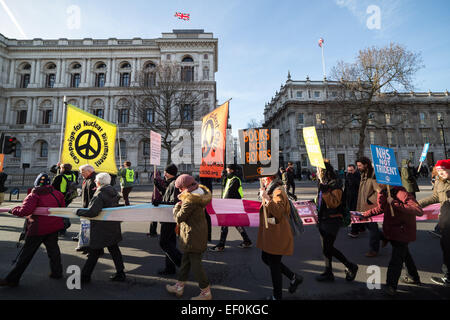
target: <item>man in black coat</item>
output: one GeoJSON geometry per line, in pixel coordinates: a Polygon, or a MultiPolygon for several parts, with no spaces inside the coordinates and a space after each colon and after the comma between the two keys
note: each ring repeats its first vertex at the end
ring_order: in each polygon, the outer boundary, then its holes
{"type": "Polygon", "coordinates": [[[7,177],[8,175],[2,171],[1,173],[0,171],[0,206],[4,200],[4,192],[8,189],[5,186],[5,181],[6,183],[7,177]]]}
{"type": "MultiPolygon", "coordinates": [[[[356,211],[361,176],[355,165],[351,164],[347,168],[347,172],[345,176],[345,187],[343,197],[345,201],[347,208],[351,211],[356,211]]],[[[360,232],[364,231],[365,228],[363,224],[352,224],[350,233],[347,234],[351,237],[354,238],[358,237],[360,232]]]]}
{"type": "MultiPolygon", "coordinates": [[[[162,276],[176,274],[176,266],[180,267],[181,263],[182,253],[176,248],[177,240],[175,231],[176,223],[161,222],[160,238],[159,245],[166,255],[165,262],[165,268],[159,271],[158,274],[162,276]]],[[[161,203],[152,203],[155,205],[161,204],[174,205],[179,201],[178,196],[180,193],[179,189],[175,187],[175,181],[177,177],[178,169],[174,164],[171,164],[166,167],[164,173],[165,181],[164,185],[159,183],[155,178],[155,186],[163,195],[161,203]]]]}
{"type": "MultiPolygon", "coordinates": [[[[81,281],[85,283],[90,281],[92,273],[99,258],[103,251],[104,246],[108,248],[116,268],[116,273],[109,278],[113,281],[124,281],[126,277],[124,271],[123,259],[118,244],[122,239],[120,222],[116,221],[101,221],[91,220],[89,251],[88,258],[81,272],[81,281]]],[[[101,173],[96,176],[95,181],[97,189],[91,201],[89,209],[79,209],[76,214],[81,217],[87,217],[92,218],[99,215],[103,208],[117,207],[120,199],[120,196],[114,188],[110,185],[111,179],[110,175],[106,173],[101,173]]]]}

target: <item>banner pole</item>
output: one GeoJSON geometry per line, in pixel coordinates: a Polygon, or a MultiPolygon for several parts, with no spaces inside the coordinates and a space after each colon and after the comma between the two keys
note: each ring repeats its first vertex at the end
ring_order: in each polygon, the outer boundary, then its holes
{"type": "Polygon", "coordinates": [[[63,99],[63,111],[61,127],[61,132],[60,145],[59,156],[58,161],[61,162],[62,150],[63,146],[64,134],[65,113],[66,107],[67,107],[66,96],[64,96],[63,99]]]}
{"type": "MultiPolygon", "coordinates": [[[[266,208],[264,203],[264,199],[260,199],[262,200],[263,211],[264,217],[265,228],[268,229],[268,225],[267,214],[266,208]]],[[[262,178],[260,178],[260,189],[263,189],[263,185],[262,178]]]]}
{"type": "Polygon", "coordinates": [[[417,173],[419,173],[423,162],[420,162],[417,173]]]}
{"type": "MultiPolygon", "coordinates": [[[[388,197],[391,197],[390,187],[388,184],[387,187],[388,197]]],[[[389,204],[392,217],[394,217],[394,212],[391,204],[389,204]]]]}
{"type": "Polygon", "coordinates": [[[119,125],[117,125],[118,142],[119,154],[119,158],[120,166],[122,166],[121,152],[120,145],[120,136],[119,125]]]}

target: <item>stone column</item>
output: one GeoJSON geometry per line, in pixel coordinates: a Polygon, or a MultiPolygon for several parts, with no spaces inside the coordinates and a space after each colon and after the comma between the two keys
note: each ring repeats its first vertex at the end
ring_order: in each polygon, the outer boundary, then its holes
{"type": "Polygon", "coordinates": [[[38,120],[39,115],[39,111],[38,109],[37,102],[38,98],[37,97],[33,97],[35,98],[32,98],[32,109],[31,120],[31,124],[34,126],[38,124],[39,118],[38,120]]]}
{"type": "Polygon", "coordinates": [[[86,86],[88,87],[92,87],[93,86],[91,82],[91,78],[92,74],[91,69],[91,59],[87,59],[87,76],[86,74],[87,79],[86,82],[87,82],[86,86]]]}
{"type": "Polygon", "coordinates": [[[8,125],[11,125],[12,119],[11,102],[11,98],[9,97],[7,98],[6,99],[6,110],[5,119],[4,123],[8,125]]]}
{"type": "Polygon", "coordinates": [[[27,117],[26,122],[26,126],[32,125],[32,114],[33,108],[32,110],[33,104],[33,98],[29,98],[27,102],[28,102],[27,117]]]}
{"type": "Polygon", "coordinates": [[[107,72],[106,79],[107,77],[106,83],[107,81],[107,86],[111,86],[112,78],[112,69],[113,59],[109,59],[107,68],[107,72]]]}
{"type": "Polygon", "coordinates": [[[15,60],[13,59],[11,59],[10,64],[10,68],[9,83],[11,87],[15,87],[15,60]]]}
{"type": "MultiPolygon", "coordinates": [[[[35,87],[39,88],[40,86],[41,88],[40,79],[40,74],[41,62],[38,58],[36,62],[35,73],[31,75],[31,78],[35,80],[32,81],[35,83],[35,87]]],[[[31,82],[31,79],[30,80],[31,82]]]]}
{"type": "Polygon", "coordinates": [[[112,59],[112,63],[111,80],[111,85],[112,87],[117,86],[116,75],[116,70],[115,61],[116,60],[112,59]]]}

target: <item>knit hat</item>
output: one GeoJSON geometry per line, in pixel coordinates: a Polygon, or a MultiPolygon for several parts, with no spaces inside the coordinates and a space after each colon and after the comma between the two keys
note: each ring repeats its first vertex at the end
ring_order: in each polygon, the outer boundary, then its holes
{"type": "Polygon", "coordinates": [[[49,176],[45,173],[40,173],[37,177],[34,183],[34,186],[37,187],[41,186],[50,185],[50,180],[49,176]]]}
{"type": "Polygon", "coordinates": [[[450,170],[450,159],[445,159],[447,160],[439,160],[436,164],[436,169],[445,169],[450,170]]]}
{"type": "Polygon", "coordinates": [[[187,174],[182,174],[176,179],[175,183],[175,187],[179,189],[182,189],[187,188],[189,193],[197,189],[199,185],[192,176],[191,176],[187,174]]]}
{"type": "Polygon", "coordinates": [[[237,171],[238,167],[237,165],[233,164],[229,164],[225,167],[228,169],[235,171],[237,171]]]}
{"type": "Polygon", "coordinates": [[[172,175],[175,176],[177,175],[178,169],[175,164],[169,164],[165,169],[165,170],[167,173],[172,175]]]}

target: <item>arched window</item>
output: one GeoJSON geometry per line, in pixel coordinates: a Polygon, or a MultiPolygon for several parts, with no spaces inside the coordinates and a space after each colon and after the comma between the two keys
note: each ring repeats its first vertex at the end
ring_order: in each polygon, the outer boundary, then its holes
{"type": "MultiPolygon", "coordinates": [[[[122,158],[123,161],[127,156],[127,148],[126,141],[122,139],[120,139],[120,155],[122,158]]],[[[116,140],[117,145],[116,152],[116,157],[119,158],[119,146],[117,141],[116,140]]]]}
{"type": "Polygon", "coordinates": [[[209,69],[206,65],[203,69],[203,80],[209,80],[209,69]]]}
{"type": "Polygon", "coordinates": [[[81,81],[81,64],[77,62],[75,63],[73,63],[70,69],[70,77],[71,75],[70,82],[70,87],[74,88],[78,88],[81,81]]]}
{"type": "Polygon", "coordinates": [[[98,62],[95,66],[95,87],[104,87],[106,79],[106,64],[102,62],[98,62]]]}
{"type": "Polygon", "coordinates": [[[188,56],[187,56],[182,59],[181,74],[181,81],[186,82],[193,82],[194,80],[194,64],[193,66],[194,61],[192,57],[188,56]]]}
{"type": "Polygon", "coordinates": [[[150,62],[146,64],[144,68],[144,86],[147,87],[152,87],[156,86],[156,66],[154,63],[150,62]]]}
{"type": "Polygon", "coordinates": [[[16,146],[13,157],[16,158],[20,159],[21,157],[21,147],[22,147],[20,142],[18,142],[17,141],[16,146]]]}
{"type": "Polygon", "coordinates": [[[131,67],[130,63],[126,62],[122,62],[120,66],[120,86],[123,87],[128,87],[130,86],[131,74],[131,67]]]}
{"type": "Polygon", "coordinates": [[[31,76],[31,66],[29,63],[25,63],[19,68],[21,76],[20,77],[20,85],[19,83],[20,88],[27,88],[30,82],[31,76]]]}
{"type": "Polygon", "coordinates": [[[48,88],[54,88],[55,83],[56,79],[56,64],[51,62],[51,63],[46,64],[44,69],[45,75],[45,87],[48,88]]]}
{"type": "Polygon", "coordinates": [[[182,60],[183,64],[185,62],[194,62],[193,58],[189,56],[187,56],[183,58],[182,60]]]}
{"type": "Polygon", "coordinates": [[[44,141],[43,140],[40,144],[40,151],[39,156],[42,158],[47,158],[48,156],[48,143],[44,141]]]}

